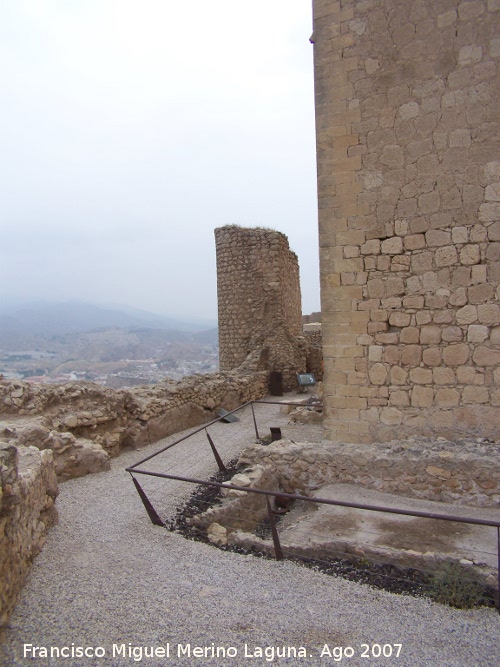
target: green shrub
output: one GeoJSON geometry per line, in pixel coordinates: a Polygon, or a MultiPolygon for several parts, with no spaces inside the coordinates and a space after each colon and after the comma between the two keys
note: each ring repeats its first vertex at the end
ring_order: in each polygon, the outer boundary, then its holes
{"type": "Polygon", "coordinates": [[[470,609],[484,603],[485,586],[478,581],[472,579],[464,573],[464,569],[458,562],[447,562],[432,575],[429,586],[429,595],[434,601],[462,609],[470,609]]]}

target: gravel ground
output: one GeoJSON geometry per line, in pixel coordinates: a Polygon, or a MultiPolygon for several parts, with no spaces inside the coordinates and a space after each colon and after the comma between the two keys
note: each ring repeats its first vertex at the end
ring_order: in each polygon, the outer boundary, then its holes
{"type": "MultiPolygon", "coordinates": [[[[58,503],[60,520],[33,566],[30,577],[8,627],[2,633],[2,666],[111,667],[138,665],[170,667],[192,665],[231,667],[274,664],[291,666],[321,665],[424,667],[499,667],[500,617],[495,610],[483,608],[472,611],[461,611],[434,604],[428,600],[396,595],[323,574],[288,562],[276,562],[219,550],[203,543],[190,541],[150,523],[125,467],[159,448],[159,443],[139,452],[128,452],[113,461],[112,471],[62,483],[58,503]],[[43,651],[25,653],[25,645],[57,649],[87,649],[87,657],[40,657],[43,651]],[[298,657],[277,657],[283,648],[293,654],[298,657]],[[207,657],[200,657],[196,647],[207,647],[207,657]],[[144,656],[153,647],[158,657],[144,656]],[[383,650],[390,657],[376,657],[383,650]],[[170,653],[161,658],[161,649],[170,653]]],[[[204,477],[215,470],[204,433],[145,464],[146,468],[204,477]]],[[[225,461],[255,439],[249,410],[238,424],[218,424],[209,429],[225,461]]],[[[163,519],[193,490],[187,484],[140,477],[141,482],[163,519]]],[[[283,427],[284,434],[297,440],[320,439],[318,427],[283,427]]],[[[287,424],[274,405],[258,409],[269,416],[273,425],[287,424]]]]}

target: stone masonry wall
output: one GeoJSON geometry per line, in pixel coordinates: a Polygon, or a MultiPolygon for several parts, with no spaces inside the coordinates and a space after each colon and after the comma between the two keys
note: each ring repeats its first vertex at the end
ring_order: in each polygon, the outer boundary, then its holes
{"type": "Polygon", "coordinates": [[[262,465],[266,468],[270,466],[278,478],[282,489],[288,493],[310,494],[316,489],[326,484],[337,483],[349,483],[380,491],[403,496],[480,507],[498,507],[500,500],[500,446],[474,440],[454,442],[422,438],[410,438],[405,443],[394,441],[383,444],[360,444],[346,447],[339,443],[326,443],[320,444],[300,443],[283,439],[266,446],[255,444],[243,450],[239,460],[240,465],[262,465]]]}
{"type": "Polygon", "coordinates": [[[300,282],[297,256],[289,248],[286,236],[279,232],[261,228],[251,229],[234,226],[227,226],[215,230],[217,262],[219,353],[221,371],[242,368],[249,370],[264,369],[283,373],[284,390],[296,388],[296,373],[305,371],[306,343],[302,335],[300,282]]]}
{"type": "Polygon", "coordinates": [[[0,381],[0,440],[10,440],[20,445],[34,446],[41,450],[52,450],[57,477],[62,480],[108,469],[110,457],[114,457],[124,448],[134,448],[153,443],[166,436],[211,420],[217,416],[217,410],[222,407],[231,410],[250,400],[262,398],[267,392],[267,373],[240,374],[233,372],[188,376],[179,381],[168,381],[152,386],[140,386],[129,389],[115,390],[88,383],[68,383],[60,385],[47,385],[5,380],[0,381]]]}
{"type": "Polygon", "coordinates": [[[354,442],[381,441],[412,434],[497,436],[500,419],[500,126],[499,64],[500,60],[500,0],[314,0],[314,41],[322,314],[325,373],[325,437],[333,441],[354,442]]]}
{"type": "Polygon", "coordinates": [[[115,456],[125,447],[138,447],[152,443],[168,435],[215,418],[220,407],[231,410],[250,400],[262,398],[267,392],[267,372],[247,374],[228,372],[186,377],[179,381],[169,381],[153,386],[142,386],[117,391],[89,383],[70,383],[59,385],[46,385],[4,380],[0,377],[0,627],[7,623],[32,561],[44,544],[47,530],[57,517],[54,502],[58,492],[57,482],[110,468],[110,456],[115,456]]]}
{"type": "Polygon", "coordinates": [[[46,540],[46,533],[57,517],[54,502],[58,492],[51,451],[41,451],[33,447],[16,447],[9,443],[0,442],[0,627],[6,624],[16,602],[23,585],[33,558],[38,554],[46,540]]]}
{"type": "Polygon", "coordinates": [[[306,372],[314,374],[317,381],[322,381],[323,377],[323,343],[321,331],[321,324],[317,323],[304,325],[303,332],[307,345],[306,372]]]}

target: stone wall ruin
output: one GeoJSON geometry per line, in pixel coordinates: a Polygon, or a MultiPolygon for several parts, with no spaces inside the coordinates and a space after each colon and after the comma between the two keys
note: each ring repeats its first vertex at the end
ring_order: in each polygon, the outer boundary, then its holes
{"type": "Polygon", "coordinates": [[[214,419],[220,407],[231,410],[250,400],[262,398],[267,392],[267,372],[247,374],[228,373],[188,376],[179,381],[167,381],[157,385],[115,390],[84,382],[49,385],[4,380],[0,375],[0,627],[6,624],[21,590],[32,561],[44,544],[47,531],[57,517],[54,501],[58,493],[57,482],[109,469],[110,459],[126,448],[139,448],[176,432],[214,419]]]}
{"type": "Polygon", "coordinates": [[[0,442],[0,628],[7,622],[22,588],[33,559],[39,552],[45,543],[47,531],[57,519],[57,514],[54,504],[58,489],[51,451],[40,451],[34,447],[17,447],[10,443],[0,442]]]}
{"type": "Polygon", "coordinates": [[[302,334],[301,298],[297,255],[290,250],[286,236],[274,230],[257,228],[244,228],[233,225],[215,229],[217,267],[219,346],[220,370],[238,369],[275,371],[282,373],[284,391],[297,388],[296,373],[306,371],[306,342],[302,334]]]}
{"type": "Polygon", "coordinates": [[[23,446],[33,446],[41,450],[51,450],[57,475],[60,481],[108,469],[110,458],[117,456],[123,449],[138,448],[151,444],[169,435],[214,419],[221,407],[231,410],[248,401],[261,398],[267,394],[267,376],[265,372],[247,374],[227,373],[188,376],[178,381],[171,380],[150,386],[144,385],[127,389],[113,390],[88,382],[78,382],[55,385],[34,384],[25,382],[0,380],[0,441],[10,442],[23,446]]]}
{"type": "Polygon", "coordinates": [[[435,437],[497,436],[500,419],[500,147],[499,40],[500,8],[499,0],[314,0],[314,42],[322,317],[325,365],[325,436],[332,441],[355,442],[384,441],[417,433],[435,437]]]}

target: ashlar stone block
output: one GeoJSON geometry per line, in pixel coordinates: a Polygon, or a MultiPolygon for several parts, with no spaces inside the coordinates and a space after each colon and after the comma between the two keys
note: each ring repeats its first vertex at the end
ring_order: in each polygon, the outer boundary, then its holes
{"type": "Polygon", "coordinates": [[[464,66],[473,64],[481,61],[483,53],[482,47],[471,44],[461,48],[458,55],[458,61],[460,66],[464,66]]]}
{"type": "Polygon", "coordinates": [[[457,253],[455,246],[451,245],[438,248],[435,254],[435,262],[437,267],[439,268],[447,266],[452,266],[457,263],[458,258],[457,253]]]}
{"type": "Polygon", "coordinates": [[[399,345],[386,345],[384,353],[384,361],[387,363],[392,365],[400,363],[401,355],[401,351],[399,345]]]}
{"type": "Polygon", "coordinates": [[[457,18],[457,10],[453,9],[437,16],[437,24],[438,28],[444,28],[448,27],[456,22],[457,18]]]}
{"type": "Polygon", "coordinates": [[[370,361],[375,362],[379,362],[382,360],[383,350],[383,346],[374,345],[370,345],[369,348],[368,353],[368,357],[370,361]]]}
{"type": "Polygon", "coordinates": [[[474,284],[481,283],[485,283],[487,280],[487,265],[476,265],[472,266],[471,273],[471,282],[474,284]]]}
{"type": "Polygon", "coordinates": [[[496,326],[496,325],[500,324],[500,306],[492,303],[493,304],[482,304],[477,307],[478,316],[479,322],[483,324],[496,326]]]}
{"type": "Polygon", "coordinates": [[[404,237],[404,248],[409,251],[414,250],[421,249],[426,247],[426,240],[424,234],[413,234],[404,237]]]}
{"type": "Polygon", "coordinates": [[[432,229],[427,231],[425,235],[426,244],[429,246],[446,246],[450,244],[451,240],[451,232],[437,229],[432,229]]]}
{"type": "Polygon", "coordinates": [[[500,241],[500,221],[497,221],[488,227],[488,239],[493,242],[498,241],[500,241]]]}
{"type": "Polygon", "coordinates": [[[380,157],[380,162],[385,165],[394,168],[401,168],[404,164],[404,154],[403,150],[401,146],[397,144],[389,144],[384,146],[382,153],[380,157]]]}
{"type": "Polygon", "coordinates": [[[391,392],[389,398],[389,405],[391,406],[406,407],[410,406],[409,390],[397,390],[391,392]]]}
{"type": "Polygon", "coordinates": [[[478,308],[473,305],[467,305],[457,310],[456,315],[456,320],[459,325],[468,325],[473,323],[478,320],[478,308]]]}
{"type": "Polygon", "coordinates": [[[400,385],[406,385],[408,377],[408,372],[402,368],[398,366],[392,366],[390,374],[390,378],[391,384],[400,385]]]}
{"type": "Polygon", "coordinates": [[[470,351],[468,345],[464,343],[459,343],[457,344],[451,344],[443,349],[443,362],[448,366],[457,366],[464,365],[469,358],[470,351]]]}
{"type": "Polygon", "coordinates": [[[420,326],[428,324],[432,321],[432,313],[428,310],[420,310],[420,311],[416,313],[416,322],[418,326],[420,326]]]}
{"type": "Polygon", "coordinates": [[[404,328],[403,328],[400,334],[400,342],[406,344],[414,344],[419,343],[420,332],[419,327],[409,326],[404,328]]]}
{"type": "Polygon", "coordinates": [[[475,368],[469,365],[465,365],[460,367],[456,369],[457,382],[460,384],[471,385],[479,385],[483,384],[484,380],[483,375],[475,370],[475,368]]]}
{"type": "Polygon", "coordinates": [[[482,222],[487,225],[497,221],[500,219],[500,202],[488,202],[481,205],[479,209],[479,222],[482,222]]]}
{"type": "Polygon", "coordinates": [[[409,373],[410,381],[416,384],[432,384],[433,380],[432,379],[432,370],[418,367],[416,368],[412,368],[409,373]]]}
{"type": "Polygon", "coordinates": [[[380,254],[380,239],[371,239],[363,244],[360,249],[361,255],[376,255],[380,254]]]}
{"type": "Polygon", "coordinates": [[[476,224],[470,228],[469,237],[470,235],[470,241],[474,243],[479,243],[484,242],[487,238],[487,230],[485,226],[481,224],[476,224]]]}
{"type": "Polygon", "coordinates": [[[455,372],[451,368],[441,367],[434,367],[433,370],[433,380],[435,384],[442,385],[454,385],[456,380],[455,376],[455,372]]]}
{"type": "Polygon", "coordinates": [[[402,327],[409,327],[411,320],[411,315],[407,313],[401,312],[394,312],[389,315],[389,323],[391,326],[402,327]]]}
{"type": "Polygon", "coordinates": [[[485,194],[485,201],[500,202],[500,183],[494,183],[486,187],[485,194]]]}
{"type": "Polygon", "coordinates": [[[446,342],[459,342],[463,339],[463,334],[462,329],[458,326],[451,326],[445,327],[442,331],[442,340],[446,342]]]}
{"type": "Polygon", "coordinates": [[[460,261],[463,265],[467,266],[477,264],[480,262],[480,249],[479,245],[475,244],[471,244],[463,247],[460,251],[460,261]]]}
{"type": "Polygon", "coordinates": [[[451,306],[456,306],[461,307],[467,305],[467,290],[463,287],[459,287],[458,289],[454,290],[450,296],[449,302],[451,306]]]}
{"type": "Polygon", "coordinates": [[[384,364],[380,363],[375,363],[369,370],[368,374],[372,383],[376,385],[383,385],[387,381],[388,375],[388,369],[384,364]]]}
{"type": "Polygon", "coordinates": [[[411,406],[414,407],[425,408],[429,407],[433,404],[434,396],[434,391],[431,387],[419,386],[415,386],[411,391],[411,406]]]}
{"type": "Polygon", "coordinates": [[[481,387],[476,386],[472,387],[468,386],[464,388],[462,395],[462,399],[463,403],[474,404],[483,404],[489,402],[489,393],[488,388],[483,386],[481,387]]]}
{"type": "Polygon", "coordinates": [[[463,226],[462,226],[452,228],[452,243],[456,244],[468,243],[468,228],[463,226]]]}
{"type": "Polygon", "coordinates": [[[420,343],[429,345],[430,344],[440,344],[441,340],[442,331],[440,327],[435,325],[427,325],[421,327],[420,336],[420,343]]]}
{"type": "Polygon", "coordinates": [[[450,388],[442,388],[437,390],[435,396],[435,404],[440,407],[446,408],[455,407],[459,405],[460,399],[460,393],[456,389],[450,388]]]}
{"type": "Polygon", "coordinates": [[[458,16],[461,21],[469,21],[478,17],[485,11],[485,6],[483,1],[479,0],[474,0],[476,1],[461,2],[458,7],[458,16]]]}
{"type": "Polygon", "coordinates": [[[384,254],[394,255],[399,254],[403,252],[403,242],[402,238],[398,236],[393,237],[382,241],[381,246],[381,252],[384,254]]]}
{"type": "Polygon", "coordinates": [[[474,343],[481,343],[488,339],[489,333],[489,328],[484,325],[469,325],[467,333],[467,341],[474,343]]]}
{"type": "Polygon", "coordinates": [[[500,350],[498,349],[489,348],[485,346],[480,346],[475,349],[473,356],[473,362],[479,366],[496,366],[500,364],[500,350]]]}
{"type": "Polygon", "coordinates": [[[421,362],[422,358],[422,348],[418,345],[406,345],[403,349],[401,357],[401,361],[402,365],[412,367],[418,366],[421,362]]]}
{"type": "Polygon", "coordinates": [[[424,252],[412,255],[411,260],[411,271],[416,274],[420,274],[432,270],[433,266],[433,254],[429,252],[424,251],[424,252]]]}
{"type": "Polygon", "coordinates": [[[425,365],[433,367],[441,365],[441,351],[439,347],[431,347],[423,350],[422,358],[425,365]]]}
{"type": "Polygon", "coordinates": [[[401,411],[396,408],[392,407],[384,407],[381,411],[380,419],[382,423],[396,426],[400,424],[403,416],[401,411]]]}
{"type": "Polygon", "coordinates": [[[472,286],[468,288],[468,299],[471,304],[479,304],[484,303],[494,298],[494,287],[486,282],[481,284],[472,286]]]}
{"type": "Polygon", "coordinates": [[[421,195],[418,199],[418,204],[419,210],[421,214],[426,215],[439,211],[440,205],[440,196],[438,192],[432,192],[421,195]]]}
{"type": "Polygon", "coordinates": [[[386,282],[386,293],[388,297],[402,295],[405,293],[405,287],[404,280],[400,278],[389,278],[386,282]]]}

